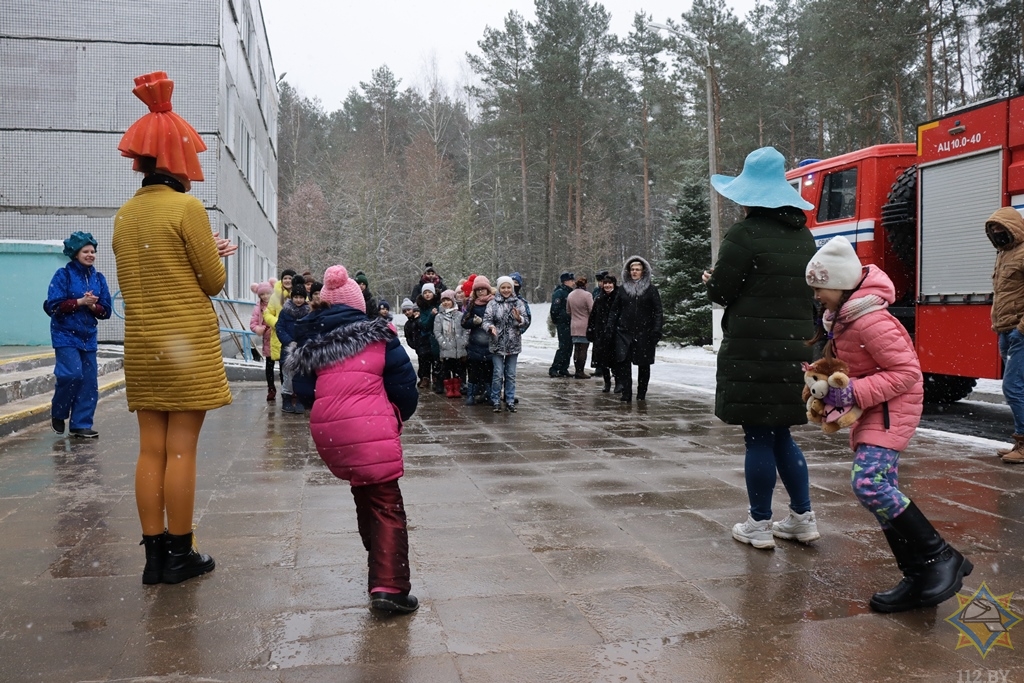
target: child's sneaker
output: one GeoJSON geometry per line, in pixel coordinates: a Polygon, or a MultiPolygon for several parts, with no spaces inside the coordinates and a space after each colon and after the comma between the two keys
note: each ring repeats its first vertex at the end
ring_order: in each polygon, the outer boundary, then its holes
{"type": "Polygon", "coordinates": [[[513,413],[517,412],[517,408],[515,404],[513,403],[507,403],[506,408],[507,406],[507,411],[513,413]]]}
{"type": "Polygon", "coordinates": [[[819,539],[820,535],[817,528],[815,515],[813,511],[809,511],[799,514],[790,511],[784,520],[772,524],[772,532],[775,537],[807,543],[819,539]]]}
{"type": "Polygon", "coordinates": [[[732,530],[732,534],[734,539],[740,542],[749,544],[758,549],[772,549],[776,546],[772,532],[772,524],[770,520],[756,521],[749,516],[744,523],[735,524],[732,530]]]}
{"type": "Polygon", "coordinates": [[[502,412],[501,401],[497,401],[493,403],[493,412],[498,413],[502,412]]]}

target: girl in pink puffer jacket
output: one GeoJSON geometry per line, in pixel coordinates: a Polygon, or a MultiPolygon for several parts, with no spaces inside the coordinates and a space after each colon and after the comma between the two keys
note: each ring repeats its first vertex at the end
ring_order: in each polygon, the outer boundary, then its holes
{"type": "Polygon", "coordinates": [[[404,472],[401,436],[403,422],[411,417],[417,406],[416,374],[393,326],[382,317],[367,318],[362,290],[341,265],[326,269],[319,307],[295,323],[295,341],[284,362],[288,372],[294,373],[293,386],[296,395],[310,410],[310,431],[318,453],[333,474],[349,482],[355,503],[358,531],[368,554],[368,589],[372,608],[394,613],[415,612],[419,602],[410,592],[407,521],[398,480],[404,472]]]}
{"type": "Polygon", "coordinates": [[[895,612],[936,605],[952,597],[961,589],[963,577],[970,574],[974,565],[941,537],[913,502],[898,487],[898,463],[900,451],[907,446],[920,420],[923,403],[923,378],[914,346],[905,328],[887,309],[895,300],[895,289],[889,277],[874,265],[862,266],[852,244],[840,234],[822,246],[805,268],[806,281],[824,308],[818,339],[827,337],[825,356],[841,359],[849,366],[850,384],[844,389],[831,388],[824,403],[839,407],[860,406],[864,415],[851,427],[850,444],[854,451],[852,487],[861,504],[875,515],[905,578],[891,590],[874,594],[869,604],[879,612],[895,612]]]}

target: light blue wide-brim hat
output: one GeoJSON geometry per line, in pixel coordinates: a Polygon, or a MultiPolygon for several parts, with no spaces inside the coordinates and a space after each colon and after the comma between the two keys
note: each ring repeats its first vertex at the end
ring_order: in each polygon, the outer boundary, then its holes
{"type": "Polygon", "coordinates": [[[711,179],[712,186],[723,196],[744,207],[757,207],[774,208],[790,206],[806,210],[812,209],[813,205],[802,198],[797,190],[793,188],[785,178],[785,159],[775,148],[768,146],[753,151],[746,157],[741,175],[734,177],[715,174],[711,179]]]}

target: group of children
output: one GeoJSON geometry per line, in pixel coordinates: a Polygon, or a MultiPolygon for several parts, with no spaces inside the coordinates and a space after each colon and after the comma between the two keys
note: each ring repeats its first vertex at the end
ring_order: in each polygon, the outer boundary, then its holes
{"type": "Polygon", "coordinates": [[[465,405],[490,404],[495,412],[501,412],[503,403],[507,412],[516,412],[516,371],[518,356],[522,348],[522,335],[532,322],[528,302],[518,293],[523,279],[518,273],[498,278],[495,289],[486,276],[473,274],[461,282],[456,290],[447,289],[438,294],[433,283],[424,283],[415,302],[406,298],[401,305],[407,319],[404,330],[407,343],[417,354],[419,387],[452,398],[465,397],[465,405]]]}

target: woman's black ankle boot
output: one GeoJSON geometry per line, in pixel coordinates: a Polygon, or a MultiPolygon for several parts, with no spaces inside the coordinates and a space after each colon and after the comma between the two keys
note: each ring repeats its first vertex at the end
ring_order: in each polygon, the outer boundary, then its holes
{"type": "Polygon", "coordinates": [[[211,556],[199,553],[193,546],[193,534],[177,535],[167,533],[166,538],[166,553],[164,557],[163,575],[163,584],[175,584],[211,571],[215,569],[215,561],[211,556]]]}
{"type": "Polygon", "coordinates": [[[162,583],[163,579],[163,569],[165,553],[165,543],[166,531],[158,535],[143,535],[140,545],[145,545],[146,564],[143,572],[142,581],[144,585],[150,585],[162,583]]]}

